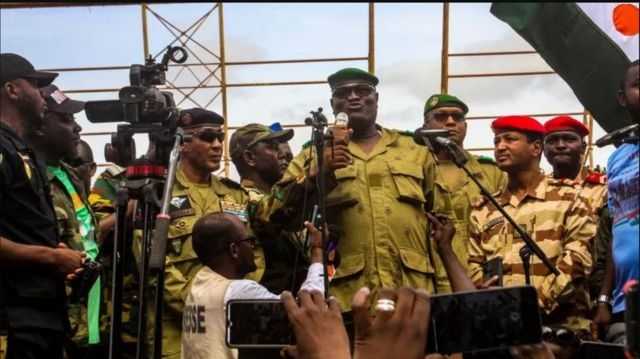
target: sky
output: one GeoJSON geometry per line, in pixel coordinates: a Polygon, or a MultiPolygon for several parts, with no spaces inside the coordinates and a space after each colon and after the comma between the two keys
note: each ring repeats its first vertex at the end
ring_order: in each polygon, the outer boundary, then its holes
{"type": "MultiPolygon", "coordinates": [[[[30,60],[39,69],[106,66],[126,66],[144,61],[141,5],[105,6],[0,10],[0,51],[18,53],[30,60]]],[[[242,61],[346,57],[365,57],[368,52],[368,5],[364,3],[228,3],[223,6],[226,62],[242,61]]],[[[375,5],[375,74],[380,78],[378,123],[386,127],[412,131],[421,125],[424,102],[431,95],[440,91],[442,28],[442,3],[384,3],[375,5]]],[[[449,91],[467,103],[470,109],[468,116],[493,116],[519,114],[582,112],[583,107],[569,88],[558,75],[449,79],[449,91]]],[[[239,126],[255,122],[268,125],[277,121],[283,124],[301,124],[311,111],[321,107],[330,115],[328,84],[228,88],[228,125],[239,126]]],[[[489,13],[490,3],[450,3],[449,53],[523,50],[533,49],[509,27],[489,13]]],[[[227,66],[227,84],[286,81],[323,81],[330,74],[344,67],[368,68],[366,61],[227,66]]],[[[117,92],[73,93],[72,90],[120,88],[128,84],[128,68],[123,70],[62,72],[55,83],[72,98],[86,101],[116,99],[117,92]]],[[[449,64],[449,74],[551,70],[538,54],[505,56],[451,57],[449,64]]],[[[210,3],[150,4],[150,9],[184,31],[215,6],[210,3]]],[[[465,147],[470,149],[493,147],[490,120],[469,120],[465,147]]],[[[215,9],[192,38],[219,56],[218,9],[215,9]]],[[[147,12],[150,53],[157,54],[175,38],[151,12],[147,12]]],[[[192,66],[190,71],[170,68],[166,78],[179,86],[194,86],[209,73],[203,66],[192,66]]],[[[82,112],[76,117],[84,132],[115,131],[116,123],[92,124],[82,112]]],[[[82,136],[92,146],[97,163],[104,163],[103,147],[110,139],[109,135],[93,136],[82,136]]],[[[192,51],[187,62],[217,62],[214,56],[193,42],[187,42],[192,51]]],[[[309,128],[297,128],[291,144],[295,154],[310,137],[309,128]]],[[[200,106],[210,102],[217,94],[217,89],[199,89],[192,96],[200,106]]],[[[594,148],[594,164],[604,166],[614,147],[609,146],[602,149],[594,148]]],[[[174,91],[178,107],[184,109],[196,106],[174,91]]],[[[136,136],[138,154],[143,154],[147,145],[146,136],[136,136]]],[[[222,105],[220,95],[207,108],[222,114],[222,105]]],[[[593,132],[594,140],[606,134],[597,124],[593,132]]],[[[492,151],[480,151],[475,153],[493,157],[492,151]]],[[[230,177],[237,180],[237,174],[231,165],[230,177]]],[[[550,166],[543,160],[542,168],[550,172],[550,166]]],[[[537,117],[542,123],[551,117],[537,117]]],[[[218,84],[213,77],[210,85],[218,84]]]]}

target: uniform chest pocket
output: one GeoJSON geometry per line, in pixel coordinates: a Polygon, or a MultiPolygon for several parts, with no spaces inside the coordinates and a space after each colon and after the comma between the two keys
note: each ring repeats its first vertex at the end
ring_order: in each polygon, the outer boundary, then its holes
{"type": "Polygon", "coordinates": [[[193,226],[195,223],[195,216],[187,216],[174,219],[169,227],[168,234],[168,239],[167,250],[168,254],[177,257],[185,256],[185,241],[192,233],[193,226]]]}
{"type": "Polygon", "coordinates": [[[426,201],[422,185],[424,181],[424,174],[421,166],[412,163],[402,162],[389,162],[388,164],[391,175],[398,194],[398,200],[418,206],[422,206],[426,201]]]}
{"type": "Polygon", "coordinates": [[[357,176],[357,171],[356,167],[352,165],[335,171],[335,176],[338,183],[337,187],[332,190],[327,196],[326,207],[349,207],[359,203],[356,195],[355,184],[357,176]]]}

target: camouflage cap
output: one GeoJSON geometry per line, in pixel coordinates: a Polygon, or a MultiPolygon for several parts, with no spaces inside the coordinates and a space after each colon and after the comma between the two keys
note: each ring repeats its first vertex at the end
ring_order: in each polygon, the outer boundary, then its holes
{"type": "Polygon", "coordinates": [[[347,81],[352,80],[363,80],[376,87],[380,80],[372,74],[366,71],[356,68],[345,68],[340,70],[329,76],[327,80],[331,88],[335,88],[338,83],[347,81]]]}
{"type": "Polygon", "coordinates": [[[253,123],[239,128],[234,132],[230,139],[229,145],[229,149],[232,157],[239,154],[246,149],[247,149],[259,142],[271,140],[276,140],[281,142],[290,140],[294,134],[293,130],[290,129],[278,131],[273,131],[268,127],[261,124],[253,123]]]}
{"type": "Polygon", "coordinates": [[[440,107],[444,107],[448,106],[457,107],[463,110],[464,114],[466,115],[468,111],[468,108],[466,104],[455,96],[447,94],[433,94],[425,103],[424,114],[425,114],[432,110],[440,107]]]}

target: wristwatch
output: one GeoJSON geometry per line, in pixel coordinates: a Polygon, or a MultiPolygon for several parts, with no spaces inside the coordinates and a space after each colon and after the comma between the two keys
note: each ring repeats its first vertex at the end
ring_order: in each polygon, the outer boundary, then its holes
{"type": "Polygon", "coordinates": [[[609,296],[605,294],[600,294],[597,298],[596,302],[598,303],[596,304],[606,304],[610,306],[611,305],[609,296]]]}

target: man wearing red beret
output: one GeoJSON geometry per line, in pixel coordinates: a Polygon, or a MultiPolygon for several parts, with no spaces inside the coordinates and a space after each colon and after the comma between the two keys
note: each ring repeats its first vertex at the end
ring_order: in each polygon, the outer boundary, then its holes
{"type": "Polygon", "coordinates": [[[544,155],[553,168],[553,178],[566,180],[573,183],[581,191],[581,195],[587,199],[592,207],[594,214],[598,214],[606,202],[607,194],[606,176],[601,173],[592,171],[582,168],[583,159],[587,146],[584,137],[589,134],[588,128],[580,122],[568,116],[557,116],[543,124],[546,131],[544,142],[544,155]]]}
{"type": "MultiPolygon", "coordinates": [[[[557,329],[561,327],[571,329],[582,337],[589,337],[589,322],[588,318],[589,298],[584,282],[592,267],[591,243],[596,231],[596,223],[590,213],[589,205],[571,184],[545,176],[539,166],[543,148],[544,127],[533,118],[522,116],[509,116],[496,119],[491,125],[494,132],[495,156],[498,167],[508,174],[508,185],[495,194],[497,201],[530,236],[541,248],[560,271],[560,275],[551,274],[536,256],[532,256],[531,273],[531,284],[536,288],[544,325],[557,329]]],[[[470,224],[469,259],[469,275],[476,284],[483,282],[483,264],[498,257],[503,265],[503,286],[519,286],[525,284],[523,265],[519,254],[524,242],[493,205],[483,198],[472,204],[470,224]]]]}

